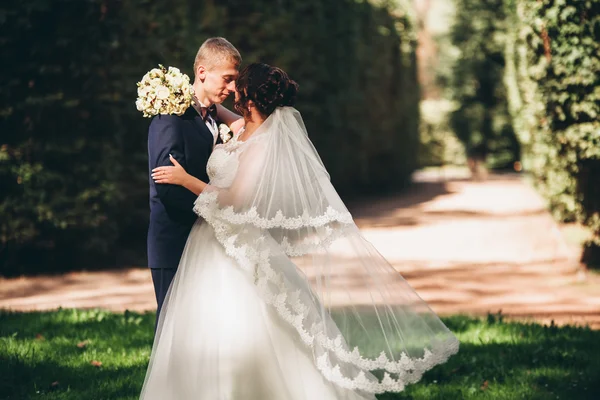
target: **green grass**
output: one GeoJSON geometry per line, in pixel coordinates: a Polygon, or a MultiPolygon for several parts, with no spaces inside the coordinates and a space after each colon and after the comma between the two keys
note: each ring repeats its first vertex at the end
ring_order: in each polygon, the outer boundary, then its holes
{"type": "MultiPolygon", "coordinates": [[[[84,399],[89,400],[112,399],[137,399],[143,380],[151,348],[154,314],[118,313],[94,310],[60,310],[55,312],[27,313],[11,313],[0,311],[0,399],[84,399]],[[98,367],[92,365],[91,361],[99,361],[103,364],[98,367]]],[[[443,319],[462,341],[460,352],[447,363],[427,373],[421,382],[410,387],[403,394],[388,394],[380,396],[380,400],[421,399],[445,399],[600,399],[600,332],[584,328],[547,326],[504,322],[501,316],[491,314],[486,320],[460,316],[443,319]]]]}

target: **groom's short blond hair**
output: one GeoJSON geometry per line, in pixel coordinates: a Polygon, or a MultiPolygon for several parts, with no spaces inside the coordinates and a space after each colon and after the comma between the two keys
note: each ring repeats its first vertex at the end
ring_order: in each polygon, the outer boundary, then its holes
{"type": "Polygon", "coordinates": [[[202,65],[209,69],[213,68],[220,64],[226,63],[230,63],[234,65],[234,67],[239,69],[242,59],[238,50],[227,40],[221,37],[214,37],[206,40],[199,49],[195,58],[194,65],[194,73],[196,74],[199,66],[202,65]]]}

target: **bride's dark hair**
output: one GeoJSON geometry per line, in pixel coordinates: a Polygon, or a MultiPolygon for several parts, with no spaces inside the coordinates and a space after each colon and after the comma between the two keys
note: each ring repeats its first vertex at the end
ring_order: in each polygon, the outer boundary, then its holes
{"type": "Polygon", "coordinates": [[[267,117],[278,107],[291,106],[295,105],[298,86],[296,82],[289,78],[286,72],[276,67],[261,63],[252,63],[244,68],[236,81],[236,89],[239,94],[239,98],[234,105],[235,109],[245,117],[248,113],[248,104],[251,100],[257,109],[263,116],[267,117]]]}

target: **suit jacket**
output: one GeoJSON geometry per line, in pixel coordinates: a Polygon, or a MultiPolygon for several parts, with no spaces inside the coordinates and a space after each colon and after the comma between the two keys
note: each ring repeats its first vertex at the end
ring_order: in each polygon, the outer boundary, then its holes
{"type": "MultiPolygon", "coordinates": [[[[177,268],[189,233],[198,216],[193,211],[193,205],[197,196],[184,187],[168,184],[156,184],[149,176],[150,191],[150,220],[147,240],[148,264],[150,268],[177,268]]],[[[196,111],[190,106],[183,116],[169,115],[159,115],[154,117],[150,125],[148,135],[149,175],[152,169],[161,166],[170,166],[169,153],[173,156],[188,173],[207,183],[208,181],[206,169],[207,162],[213,148],[213,135],[196,111]]]]}

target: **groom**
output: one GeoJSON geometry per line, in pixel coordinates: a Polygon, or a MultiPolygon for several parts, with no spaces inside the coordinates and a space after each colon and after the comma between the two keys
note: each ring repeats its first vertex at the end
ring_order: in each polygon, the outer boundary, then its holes
{"type": "MultiPolygon", "coordinates": [[[[210,38],[203,43],[196,56],[194,63],[194,104],[182,115],[157,115],[151,122],[148,135],[149,174],[155,167],[172,165],[169,159],[170,154],[183,166],[188,173],[207,183],[206,165],[214,145],[220,142],[217,119],[229,125],[240,117],[219,105],[217,118],[217,105],[223,102],[233,91],[241,60],[240,52],[224,38],[210,38]]],[[[195,195],[183,187],[169,184],[156,184],[150,177],[150,220],[147,241],[149,267],[151,271],[157,303],[157,321],[169,286],[176,272],[187,238],[197,217],[193,210],[195,195]]]]}

